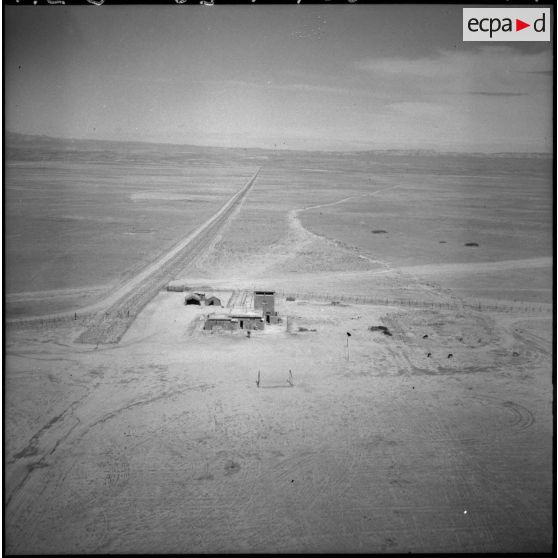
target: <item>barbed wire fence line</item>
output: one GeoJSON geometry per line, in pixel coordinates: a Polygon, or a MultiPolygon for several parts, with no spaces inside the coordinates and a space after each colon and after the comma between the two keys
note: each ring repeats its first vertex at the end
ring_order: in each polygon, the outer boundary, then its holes
{"type": "Polygon", "coordinates": [[[323,293],[302,291],[294,292],[281,290],[275,292],[284,298],[290,297],[300,300],[314,300],[330,302],[340,302],[386,306],[401,306],[447,310],[455,310],[464,308],[482,311],[517,312],[533,312],[550,313],[552,310],[552,305],[541,303],[516,303],[510,304],[479,301],[462,301],[458,302],[436,301],[383,297],[374,297],[362,295],[356,295],[323,293]]]}
{"type": "MultiPolygon", "coordinates": [[[[15,319],[5,320],[6,327],[18,330],[45,328],[74,324],[87,328],[103,327],[107,338],[118,340],[127,328],[135,319],[151,299],[159,292],[165,290],[166,284],[157,283],[144,285],[131,296],[122,301],[120,307],[115,305],[105,311],[80,313],[78,309],[63,315],[15,319]]],[[[479,311],[492,311],[506,313],[551,313],[553,308],[552,304],[536,303],[515,303],[511,304],[480,301],[464,301],[460,302],[434,301],[374,296],[341,294],[327,292],[279,290],[275,293],[283,299],[290,298],[297,300],[311,300],[335,303],[346,303],[444,310],[452,310],[469,309],[479,311]]],[[[227,306],[230,306],[232,300],[246,300],[252,291],[245,289],[230,289],[233,293],[227,306]]],[[[97,331],[91,331],[91,343],[97,335],[97,331]]],[[[162,275],[168,270],[160,270],[162,275]]],[[[82,337],[82,342],[88,342],[82,337]]]]}

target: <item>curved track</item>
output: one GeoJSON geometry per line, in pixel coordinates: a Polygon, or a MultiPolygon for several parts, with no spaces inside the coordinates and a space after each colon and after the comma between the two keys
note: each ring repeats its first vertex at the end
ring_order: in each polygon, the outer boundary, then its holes
{"type": "Polygon", "coordinates": [[[534,414],[526,407],[515,402],[492,396],[481,394],[476,395],[472,395],[471,398],[478,400],[482,403],[485,402],[499,406],[510,411],[511,413],[509,424],[508,426],[517,430],[524,430],[532,426],[536,421],[534,414]]]}

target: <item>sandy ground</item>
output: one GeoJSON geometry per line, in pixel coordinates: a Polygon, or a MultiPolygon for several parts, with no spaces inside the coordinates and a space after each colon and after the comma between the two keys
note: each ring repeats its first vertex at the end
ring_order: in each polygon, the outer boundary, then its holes
{"type": "MultiPolygon", "coordinates": [[[[198,269],[184,277],[191,285],[216,293],[225,304],[241,290],[263,287],[296,294],[294,302],[278,295],[276,306],[284,322],[251,335],[202,332],[204,308],[185,307],[182,293],[160,292],[142,311],[117,345],[75,344],[82,329],[62,326],[20,330],[7,328],[5,388],[6,552],[15,553],[385,552],[538,552],[552,549],[552,309],[546,277],[551,261],[546,254],[463,261],[427,259],[406,265],[347,238],[331,236],[336,221],[322,234],[303,219],[305,209],[333,211],[358,202],[369,177],[342,168],[334,175],[351,185],[340,194],[335,180],[324,182],[326,168],[289,182],[292,192],[284,191],[289,161],[265,171],[240,212],[196,263],[198,269]],[[498,311],[489,309],[493,277],[502,277],[498,311]],[[386,298],[382,306],[353,302],[354,296],[386,298]],[[484,307],[477,311],[472,304],[481,292],[484,307]],[[395,304],[395,300],[411,300],[423,307],[395,304]],[[369,327],[387,326],[390,336],[369,327]],[[540,289],[539,298],[523,289],[540,289]],[[455,280],[460,291],[447,287],[455,280]]],[[[371,201],[383,194],[396,200],[397,190],[388,176],[371,201]]]]}
{"type": "Polygon", "coordinates": [[[184,307],[181,293],[161,293],[143,312],[117,346],[74,346],[75,330],[9,333],[7,342],[6,477],[7,492],[6,541],[8,553],[151,552],[327,552],[546,551],[551,549],[552,421],[550,316],[468,312],[462,314],[361,305],[334,306],[324,302],[279,300],[278,308],[285,321],[247,339],[243,334],[209,334],[201,331],[203,308],[184,307]],[[391,337],[367,329],[380,323],[390,328],[391,337]],[[294,374],[294,388],[287,383],[289,369],[294,374]]]}

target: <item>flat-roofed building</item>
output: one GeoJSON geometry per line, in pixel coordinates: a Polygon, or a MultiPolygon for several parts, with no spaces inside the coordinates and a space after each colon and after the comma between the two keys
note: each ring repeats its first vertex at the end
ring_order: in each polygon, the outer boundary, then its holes
{"type": "Polygon", "coordinates": [[[226,330],[230,331],[238,329],[239,325],[238,320],[234,319],[228,314],[210,314],[206,319],[203,329],[207,331],[220,330],[226,330]]]}
{"type": "Polygon", "coordinates": [[[232,310],[230,314],[231,318],[236,319],[238,322],[240,329],[251,330],[263,330],[265,325],[265,324],[262,312],[254,311],[236,311],[232,310]]]}

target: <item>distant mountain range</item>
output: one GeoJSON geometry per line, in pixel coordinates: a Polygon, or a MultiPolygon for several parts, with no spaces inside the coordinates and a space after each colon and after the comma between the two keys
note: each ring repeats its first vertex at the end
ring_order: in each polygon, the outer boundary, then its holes
{"type": "Polygon", "coordinates": [[[184,144],[173,144],[133,141],[106,140],[94,139],[83,139],[61,138],[42,135],[35,135],[23,134],[6,131],[5,140],[9,147],[17,147],[22,144],[27,145],[32,144],[36,146],[49,145],[47,146],[65,149],[73,149],[77,148],[82,149],[86,146],[90,149],[99,150],[104,150],[111,147],[121,148],[126,146],[139,149],[161,149],[176,148],[192,150],[203,150],[212,149],[221,150],[224,148],[214,147],[206,147],[184,144]]]}
{"type": "Polygon", "coordinates": [[[399,149],[338,151],[276,150],[250,147],[246,148],[236,147],[232,148],[211,146],[203,146],[188,144],[161,143],[134,141],[59,138],[42,135],[31,135],[5,131],[5,148],[9,150],[27,147],[39,149],[70,151],[76,150],[87,151],[129,150],[138,152],[145,151],[160,151],[200,153],[219,153],[230,152],[242,155],[253,154],[259,156],[263,156],[271,154],[302,153],[307,153],[335,155],[351,155],[398,156],[427,157],[446,156],[469,157],[512,158],[545,159],[552,158],[552,153],[530,152],[505,152],[491,153],[473,152],[441,151],[429,149],[399,149]]]}

